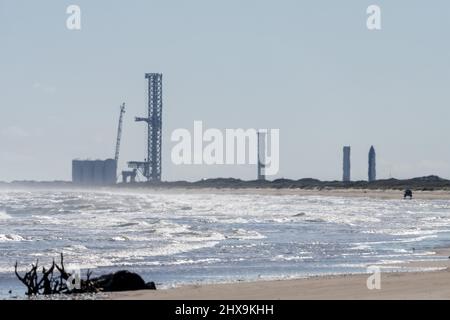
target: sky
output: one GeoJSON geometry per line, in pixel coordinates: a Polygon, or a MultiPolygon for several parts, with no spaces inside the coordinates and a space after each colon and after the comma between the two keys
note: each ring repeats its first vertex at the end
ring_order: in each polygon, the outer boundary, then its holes
{"type": "Polygon", "coordinates": [[[340,180],[342,176],[342,147],[349,144],[352,148],[352,180],[367,180],[367,157],[371,144],[377,150],[377,178],[407,178],[434,174],[450,179],[450,89],[450,1],[436,0],[431,3],[415,0],[379,1],[351,0],[279,0],[144,0],[123,1],[103,0],[44,0],[40,1],[0,0],[0,181],[25,180],[71,180],[71,159],[79,158],[102,159],[113,157],[120,103],[127,103],[119,169],[126,169],[126,161],[145,159],[145,126],[134,122],[134,116],[145,116],[147,102],[145,73],[159,72],[164,74],[163,145],[163,180],[193,180],[216,177],[256,178],[256,168],[250,165],[174,165],[171,160],[171,151],[176,143],[170,141],[171,132],[181,127],[192,131],[194,121],[201,120],[206,128],[230,129],[237,128],[280,129],[280,171],[275,177],[296,179],[310,177],[326,180],[340,180]],[[382,30],[371,31],[366,28],[367,7],[373,4],[380,6],[382,30]],[[81,30],[68,30],[66,8],[73,3],[81,8],[81,30]]]}

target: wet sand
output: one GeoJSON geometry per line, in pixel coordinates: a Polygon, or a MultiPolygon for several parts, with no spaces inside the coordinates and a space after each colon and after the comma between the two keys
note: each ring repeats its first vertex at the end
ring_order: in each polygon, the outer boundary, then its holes
{"type": "Polygon", "coordinates": [[[450,250],[442,249],[437,252],[437,257],[443,260],[438,261],[405,263],[400,265],[394,265],[400,271],[384,273],[381,268],[380,289],[369,290],[367,284],[368,277],[373,274],[344,275],[336,276],[320,276],[303,279],[271,281],[245,282],[226,284],[202,285],[190,285],[172,289],[152,291],[143,291],[116,293],[110,295],[108,299],[119,300],[253,300],[317,300],[321,299],[330,300],[352,300],[385,299],[392,300],[405,299],[409,300],[422,299],[450,299],[450,260],[445,258],[450,254],[450,250]],[[427,268],[435,271],[403,272],[411,268],[427,268]]]}
{"type": "MultiPolygon", "coordinates": [[[[403,190],[382,189],[326,189],[292,189],[286,188],[282,189],[268,188],[244,188],[240,189],[228,188],[155,188],[148,189],[146,188],[136,188],[134,189],[117,189],[112,191],[128,192],[133,193],[141,193],[198,194],[237,194],[241,195],[250,194],[271,195],[273,196],[280,195],[317,196],[344,197],[364,197],[378,199],[403,199],[403,190]]],[[[433,191],[413,191],[413,199],[420,200],[450,200],[450,191],[440,190],[433,191]]]]}

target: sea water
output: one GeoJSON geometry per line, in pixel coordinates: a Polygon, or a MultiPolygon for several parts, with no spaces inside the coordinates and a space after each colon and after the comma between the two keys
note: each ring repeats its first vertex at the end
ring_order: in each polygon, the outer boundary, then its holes
{"type": "Polygon", "coordinates": [[[173,192],[90,190],[0,190],[0,298],[23,295],[25,289],[14,276],[14,263],[18,262],[20,272],[25,272],[37,259],[41,265],[47,265],[63,251],[66,264],[82,269],[82,275],[90,268],[94,276],[125,269],[141,274],[146,281],[155,281],[160,288],[196,283],[210,283],[295,278],[326,274],[357,273],[366,272],[368,266],[374,264],[388,265],[405,261],[440,259],[433,254],[433,249],[450,245],[450,200],[389,200],[360,197],[350,197],[250,194],[241,194],[221,192],[173,192]]]}

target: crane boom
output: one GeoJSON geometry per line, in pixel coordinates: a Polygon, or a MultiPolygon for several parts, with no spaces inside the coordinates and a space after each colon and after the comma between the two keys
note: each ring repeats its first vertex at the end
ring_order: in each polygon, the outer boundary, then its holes
{"type": "Polygon", "coordinates": [[[120,147],[122,132],[122,130],[123,116],[125,112],[125,103],[123,103],[120,107],[120,114],[118,128],[117,135],[117,139],[115,153],[115,161],[118,162],[119,158],[120,151],[120,147]]]}

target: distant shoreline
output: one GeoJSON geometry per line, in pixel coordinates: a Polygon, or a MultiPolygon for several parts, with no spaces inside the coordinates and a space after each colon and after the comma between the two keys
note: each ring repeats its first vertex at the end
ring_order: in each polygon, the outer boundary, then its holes
{"type": "Polygon", "coordinates": [[[295,189],[316,191],[343,190],[401,190],[410,189],[414,191],[450,191],[450,180],[445,179],[435,176],[422,177],[402,180],[394,179],[377,180],[373,182],[361,181],[344,182],[340,181],[321,181],[316,179],[308,178],[296,180],[284,179],[278,179],[271,181],[247,181],[230,178],[207,179],[194,182],[182,181],[178,181],[150,183],[142,182],[131,184],[124,184],[120,183],[116,185],[106,186],[84,186],[76,185],[71,182],[63,181],[24,181],[0,182],[0,188],[23,187],[46,188],[56,188],[97,189],[111,188],[118,189],[217,189],[240,190],[244,189],[275,190],[284,190],[295,189]]]}
{"type": "MultiPolygon", "coordinates": [[[[5,186],[0,186],[0,191],[40,191],[59,192],[63,191],[86,192],[103,192],[139,194],[196,194],[219,195],[239,195],[243,196],[248,195],[272,196],[331,197],[360,198],[360,197],[373,199],[390,200],[403,200],[404,193],[402,188],[392,189],[393,188],[379,189],[347,188],[267,188],[247,187],[243,188],[237,187],[209,187],[205,186],[201,187],[161,186],[156,186],[138,185],[131,187],[123,187],[119,186],[109,187],[76,187],[70,184],[59,185],[49,184],[13,184],[5,186]]],[[[413,188],[413,200],[450,200],[450,189],[444,188],[429,188],[417,190],[413,188]]]]}

